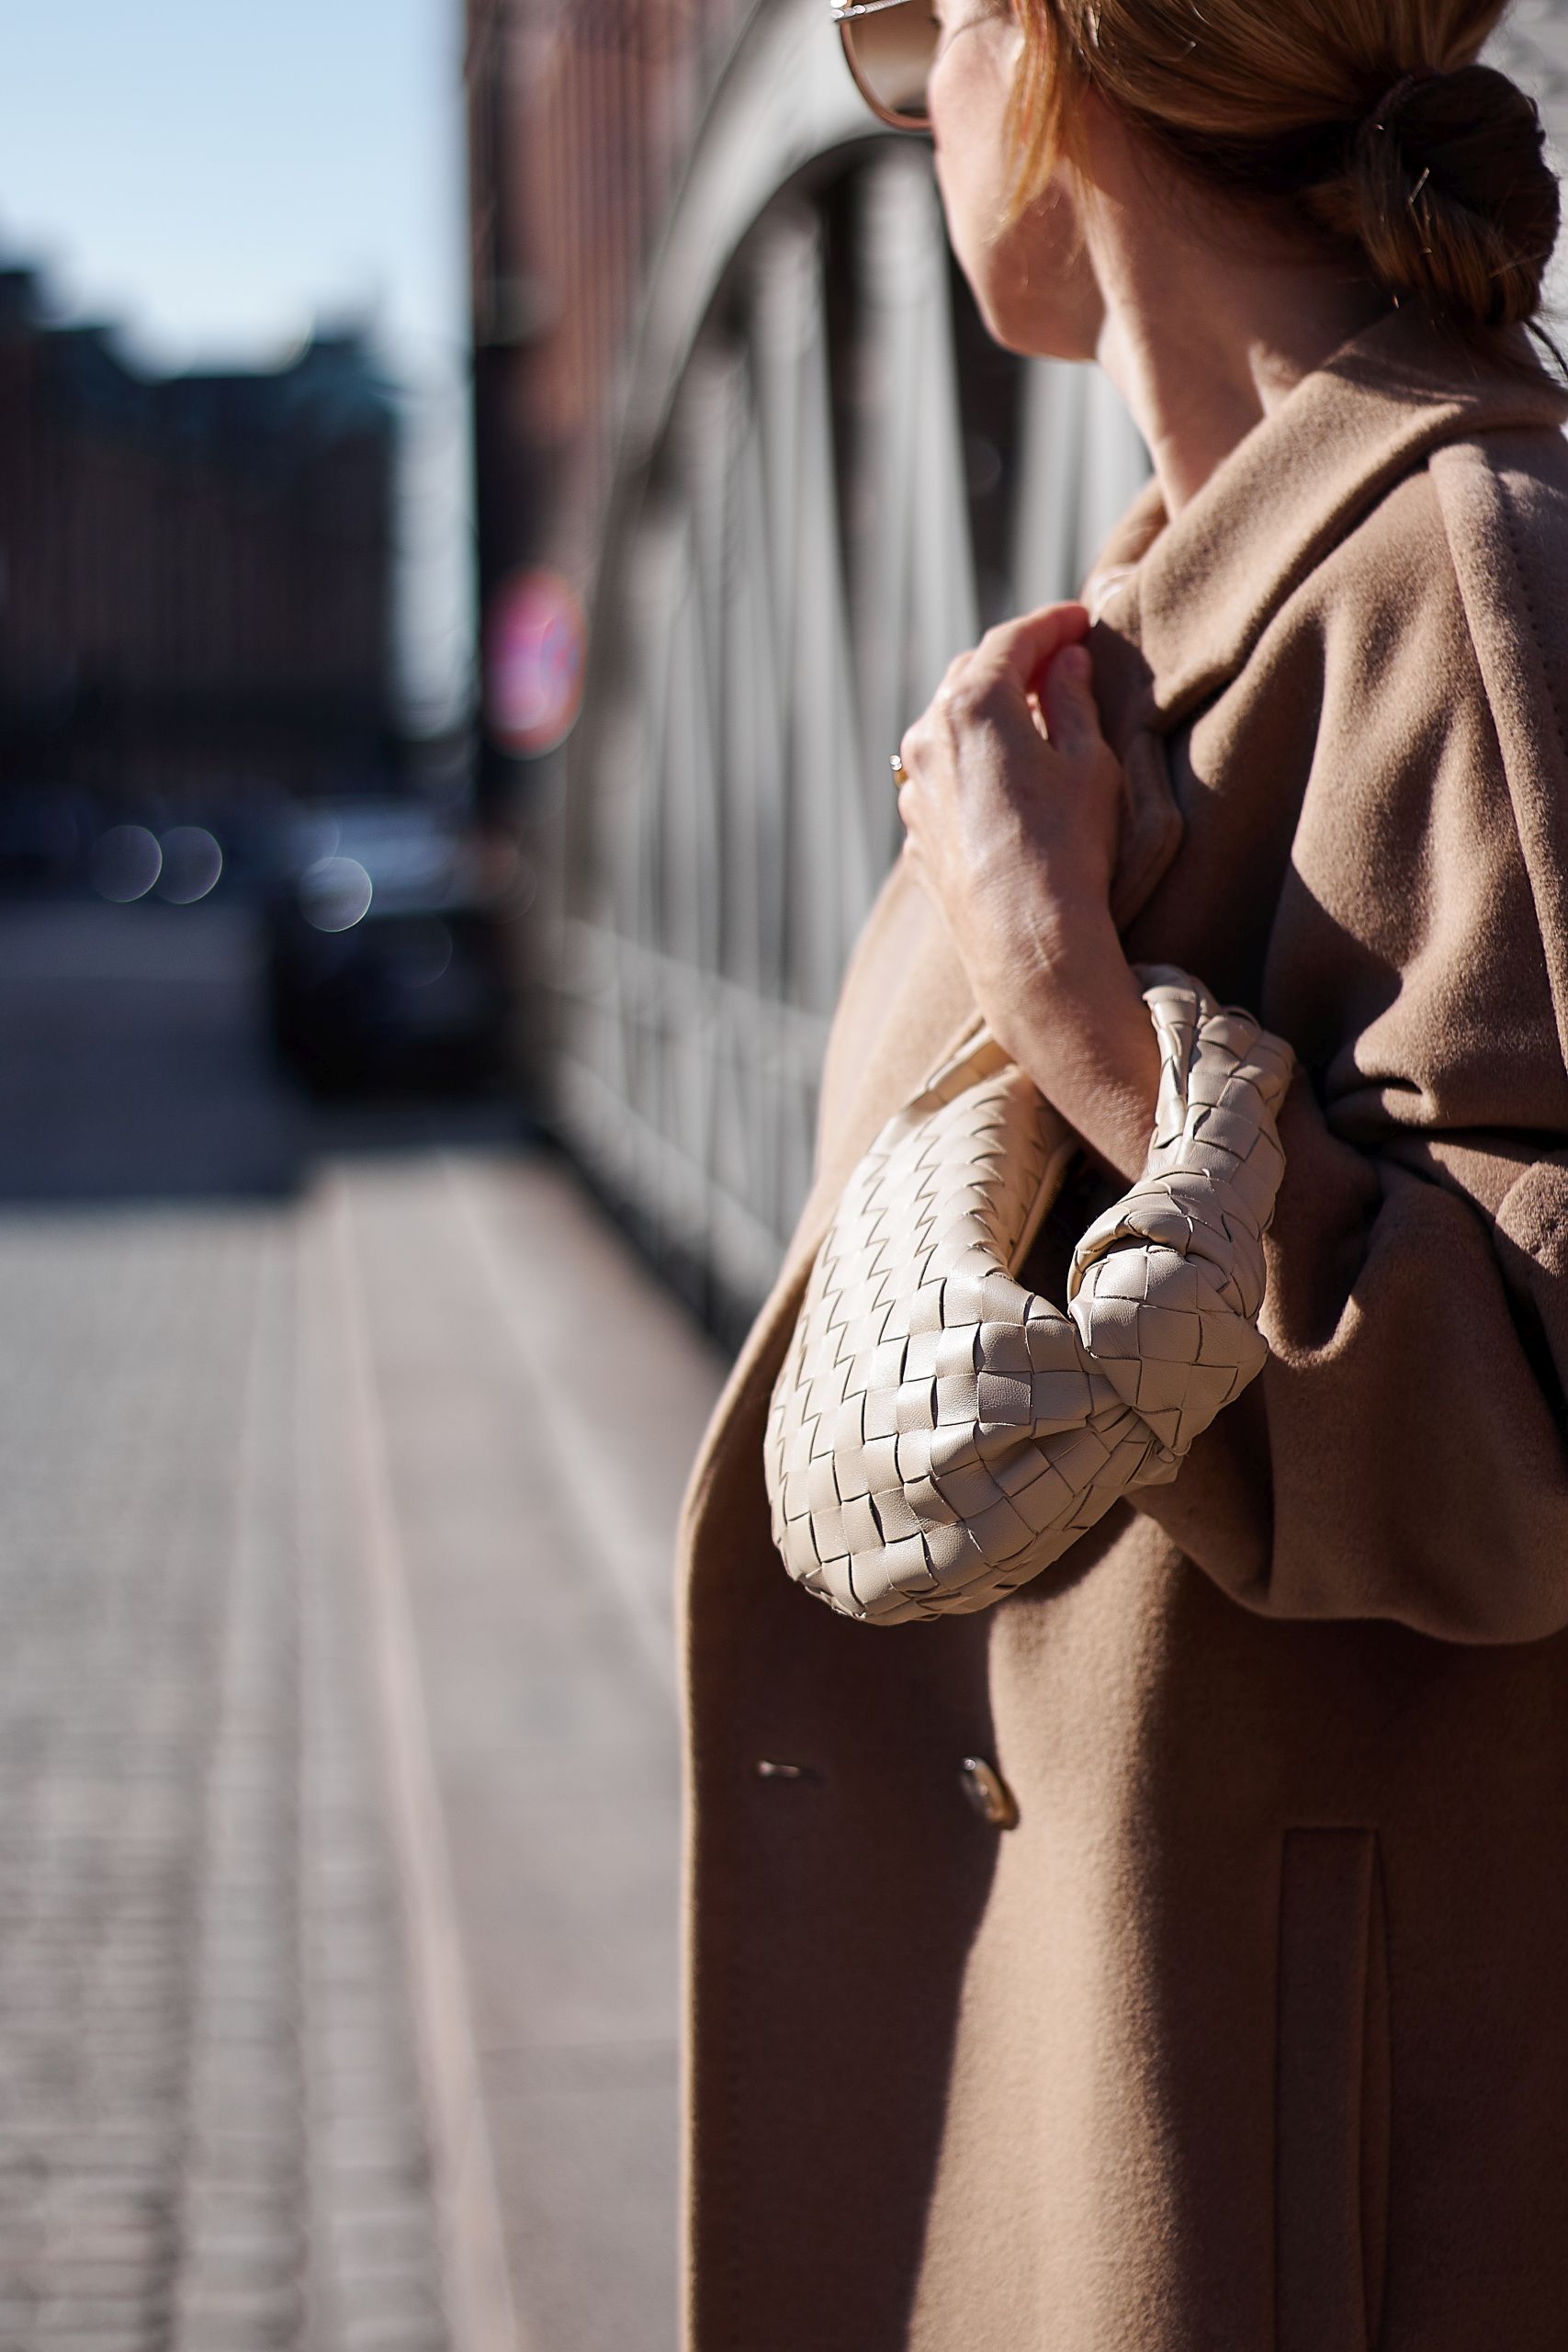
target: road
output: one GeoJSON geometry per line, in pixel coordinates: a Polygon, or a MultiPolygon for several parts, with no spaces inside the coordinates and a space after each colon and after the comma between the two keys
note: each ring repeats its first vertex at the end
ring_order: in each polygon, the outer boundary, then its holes
{"type": "Polygon", "coordinates": [[[0,1652],[0,2321],[5,2352],[247,2352],[251,2346],[357,2352],[668,2352],[674,2340],[675,1888],[679,1813],[669,1546],[685,1469],[722,1363],[548,1154],[524,1142],[505,1109],[313,1117],[270,1069],[260,1033],[254,933],[228,910],[0,908],[0,1588],[9,1638],[0,1652]]]}

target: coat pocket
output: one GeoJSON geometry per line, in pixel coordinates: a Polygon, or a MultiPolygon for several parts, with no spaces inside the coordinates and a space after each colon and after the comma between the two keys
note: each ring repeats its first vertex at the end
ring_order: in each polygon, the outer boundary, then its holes
{"type": "Polygon", "coordinates": [[[1281,1859],[1277,2002],[1276,2149],[1276,2352],[1373,2352],[1381,2332],[1387,2217],[1389,2110],[1389,2057],[1386,1933],[1376,1836],[1370,1828],[1297,1827],[1285,1831],[1281,1859]]]}

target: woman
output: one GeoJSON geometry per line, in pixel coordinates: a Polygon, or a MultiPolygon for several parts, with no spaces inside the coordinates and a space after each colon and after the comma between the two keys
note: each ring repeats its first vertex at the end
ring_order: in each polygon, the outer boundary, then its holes
{"type": "Polygon", "coordinates": [[[693,1786],[691,2333],[698,2352],[1558,2352],[1568,2340],[1568,403],[1526,341],[1558,214],[1529,102],[1473,59],[1501,10],[1487,0],[951,0],[928,83],[938,171],[955,248],[994,334],[1016,349],[1099,360],[1130,401],[1156,468],[1079,605],[1028,616],[962,655],[901,747],[908,842],[852,962],[828,1056],[816,1191],[704,1445],[685,1511],[693,1786]],[[818,1609],[784,1576],[769,1538],[762,1422],[813,1254],[849,1170],[978,1008],[1089,1147],[1063,1234],[1143,1169],[1157,1071],[1132,963],[1176,964],[1292,1043],[1300,1067],[1279,1122],[1286,1165],[1269,1241],[1266,1371],[1196,1444],[1175,1482],[1134,1495],[1035,1583],[977,1617],[875,1632],[818,1609]]]}

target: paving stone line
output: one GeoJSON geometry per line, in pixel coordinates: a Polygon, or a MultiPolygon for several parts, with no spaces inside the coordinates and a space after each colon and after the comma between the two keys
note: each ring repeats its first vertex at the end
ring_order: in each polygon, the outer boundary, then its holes
{"type": "Polygon", "coordinates": [[[310,2123],[310,2352],[449,2352],[429,2132],[413,2023],[399,1882],[388,1834],[362,1584],[353,1552],[359,1540],[344,1467],[335,1362],[328,1358],[309,1303],[319,1302],[322,1240],[317,1217],[301,1253],[305,1298],[296,1392],[304,1630],[302,1859],[305,1894],[301,1947],[310,2123]]]}
{"type": "Polygon", "coordinates": [[[299,1704],[298,1559],[290,1524],[292,1496],[285,1403],[290,1363],[289,1248],[280,1236],[262,1253],[247,1417],[237,1465],[237,1519],[226,1629],[218,1668],[218,1731],[209,1768],[190,2037],[188,2104],[181,2187],[180,2253],[169,2352],[269,2352],[302,2342],[306,2155],[298,1967],[299,1704]]]}

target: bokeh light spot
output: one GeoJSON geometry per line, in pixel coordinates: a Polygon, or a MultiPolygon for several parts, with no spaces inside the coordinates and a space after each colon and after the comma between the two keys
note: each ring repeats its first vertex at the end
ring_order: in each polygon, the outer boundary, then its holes
{"type": "Polygon", "coordinates": [[[331,856],[321,859],[308,868],[300,883],[300,907],[307,922],[322,933],[341,933],[353,928],[367,913],[374,892],[369,872],[357,860],[344,856],[331,856]]]}
{"type": "Polygon", "coordinates": [[[163,865],[163,851],[156,836],[145,826],[127,823],[109,828],[96,842],[91,858],[92,883],[102,898],[115,904],[129,904],[145,897],[157,883],[163,865]]]}
{"type": "Polygon", "coordinates": [[[221,849],[212,832],[195,824],[174,827],[162,837],[162,869],[157,885],[159,896],[175,904],[193,904],[209,894],[220,877],[223,864],[221,849]]]}

